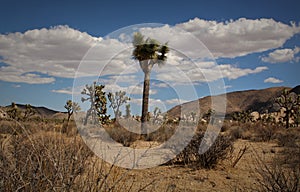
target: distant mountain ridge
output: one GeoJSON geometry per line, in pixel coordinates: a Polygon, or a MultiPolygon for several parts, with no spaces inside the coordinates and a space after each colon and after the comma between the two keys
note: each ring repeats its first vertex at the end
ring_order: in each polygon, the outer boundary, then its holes
{"type": "MultiPolygon", "coordinates": [[[[242,111],[256,111],[260,113],[265,113],[266,111],[273,112],[278,110],[278,106],[274,105],[274,99],[280,96],[283,90],[287,89],[296,93],[300,95],[300,85],[292,89],[288,87],[274,87],[258,90],[250,90],[231,92],[226,94],[227,103],[226,110],[226,115],[229,115],[235,112],[242,111]]],[[[202,115],[207,112],[211,107],[211,95],[203,98],[193,101],[182,104],[174,107],[167,112],[170,117],[179,117],[183,114],[188,114],[194,111],[196,105],[199,105],[200,115],[202,115]]],[[[217,96],[212,96],[215,97],[217,96]]]]}
{"type": "MultiPolygon", "coordinates": [[[[44,118],[54,118],[52,117],[63,118],[59,116],[65,116],[63,115],[67,113],[65,112],[58,111],[42,106],[32,106],[31,104],[32,110],[33,108],[36,112],[36,114],[34,114],[44,118]]],[[[24,110],[26,109],[26,105],[24,104],[16,104],[19,109],[23,111],[24,110]]],[[[9,106],[2,107],[1,106],[2,110],[6,111],[5,109],[12,107],[10,106],[12,105],[7,105],[9,106]]]]}

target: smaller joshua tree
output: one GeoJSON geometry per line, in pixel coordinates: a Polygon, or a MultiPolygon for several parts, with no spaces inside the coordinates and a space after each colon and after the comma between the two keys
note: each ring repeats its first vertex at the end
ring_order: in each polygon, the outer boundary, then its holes
{"type": "Polygon", "coordinates": [[[90,107],[87,111],[86,117],[85,117],[84,121],[84,125],[86,125],[88,121],[88,118],[91,117],[94,124],[100,123],[101,124],[105,124],[109,120],[109,116],[107,114],[106,116],[107,110],[107,106],[106,108],[107,100],[105,94],[103,90],[105,86],[103,85],[97,85],[95,81],[92,85],[86,85],[82,92],[81,93],[82,95],[86,95],[88,97],[82,97],[81,100],[82,102],[89,101],[90,103],[90,107]]]}
{"type": "Polygon", "coordinates": [[[193,123],[196,119],[196,114],[197,116],[196,112],[192,111],[190,114],[192,118],[193,123]]]}
{"type": "Polygon", "coordinates": [[[130,104],[128,104],[124,107],[126,107],[126,111],[125,118],[127,118],[127,119],[131,117],[131,111],[130,106],[131,108],[130,104]]]}
{"type": "Polygon", "coordinates": [[[7,112],[8,116],[13,119],[15,120],[19,120],[20,118],[21,112],[18,107],[13,101],[10,107],[7,112]]]}
{"type": "Polygon", "coordinates": [[[287,129],[290,127],[290,118],[294,116],[295,111],[296,111],[300,104],[300,95],[297,95],[296,93],[288,91],[287,89],[284,89],[280,97],[278,97],[275,101],[280,107],[284,109],[284,113],[285,113],[284,119],[285,125],[287,129]]]}
{"type": "Polygon", "coordinates": [[[32,116],[35,115],[36,111],[34,110],[30,104],[26,104],[25,106],[25,110],[23,118],[23,120],[26,120],[32,116]]]}
{"type": "Polygon", "coordinates": [[[297,107],[295,107],[293,117],[295,126],[298,127],[300,123],[300,105],[299,103],[297,107]]]}
{"type": "Polygon", "coordinates": [[[159,119],[160,114],[161,116],[161,111],[159,107],[155,107],[154,112],[153,110],[153,115],[154,119],[153,117],[153,123],[157,123],[159,119]]]}
{"type": "Polygon", "coordinates": [[[118,91],[120,92],[115,92],[115,94],[110,92],[108,95],[108,99],[110,102],[110,106],[113,110],[115,115],[115,118],[118,119],[121,115],[120,111],[120,107],[125,103],[130,100],[130,98],[126,96],[126,92],[124,91],[118,91]]]}
{"type": "Polygon", "coordinates": [[[81,109],[78,103],[74,102],[73,102],[70,100],[68,100],[65,105],[66,106],[64,106],[67,111],[68,115],[67,121],[68,123],[73,113],[76,113],[81,110],[81,109]]]}

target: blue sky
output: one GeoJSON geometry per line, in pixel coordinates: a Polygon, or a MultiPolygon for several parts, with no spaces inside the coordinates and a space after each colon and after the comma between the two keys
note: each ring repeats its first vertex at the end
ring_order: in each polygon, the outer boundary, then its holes
{"type": "MultiPolygon", "coordinates": [[[[58,1],[23,1],[16,3],[6,1],[1,2],[0,21],[0,91],[0,105],[8,105],[13,101],[19,103],[29,103],[33,105],[42,106],[64,111],[63,107],[67,99],[71,99],[74,76],[83,57],[87,59],[89,55],[88,50],[95,45],[103,45],[106,50],[122,48],[126,43],[119,42],[112,44],[106,42],[104,37],[121,28],[136,24],[147,23],[158,23],[167,24],[167,29],[165,25],[149,31],[141,29],[146,34],[158,39],[170,29],[172,33],[167,41],[174,47],[174,51],[169,58],[169,64],[182,63],[175,48],[181,48],[190,53],[189,58],[196,62],[195,66],[203,69],[212,80],[205,81],[202,77],[197,78],[197,70],[189,69],[190,78],[196,94],[190,93],[190,87],[182,79],[170,76],[171,72],[177,74],[169,68],[155,69],[152,74],[153,80],[151,89],[152,107],[158,106],[165,110],[181,102],[192,100],[209,94],[209,83],[215,81],[224,81],[227,92],[250,89],[259,89],[276,86],[284,86],[293,87],[300,84],[298,74],[300,70],[300,22],[299,1],[282,1],[274,3],[267,1],[251,1],[247,2],[237,1],[187,1],[151,1],[150,6],[148,1],[86,1],[82,2],[66,1],[62,2],[58,1]],[[182,39],[175,27],[181,28],[200,40],[214,57],[214,63],[204,63],[199,53],[178,44],[177,40],[182,39]],[[217,70],[221,71],[222,76],[214,77],[211,73],[217,70]],[[186,93],[186,95],[176,96],[176,90],[179,94],[186,93]]],[[[136,64],[136,74],[126,73],[122,74],[132,82],[119,82],[118,87],[107,85],[113,90],[120,88],[131,92],[133,113],[139,113],[140,95],[133,91],[139,90],[141,86],[133,86],[142,81],[142,76],[136,64]]],[[[102,78],[103,82],[111,83],[121,71],[115,71],[115,66],[112,62],[111,69],[102,78]]],[[[99,53],[98,57],[105,56],[99,53]]],[[[194,66],[190,63],[189,67],[194,66]]]]}

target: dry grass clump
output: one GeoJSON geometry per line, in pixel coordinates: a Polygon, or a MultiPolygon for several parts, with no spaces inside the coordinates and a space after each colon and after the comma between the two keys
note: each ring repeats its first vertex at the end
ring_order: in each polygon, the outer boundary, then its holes
{"type": "Polygon", "coordinates": [[[134,180],[127,177],[131,170],[125,170],[114,165],[107,164],[95,156],[84,143],[79,135],[70,135],[57,131],[46,131],[42,130],[34,132],[27,131],[25,126],[20,125],[22,132],[14,134],[1,134],[0,141],[0,181],[1,191],[124,191],[129,191],[133,189],[137,191],[146,189],[151,186],[155,185],[154,182],[140,184],[136,186],[134,180]]]}
{"type": "Polygon", "coordinates": [[[87,160],[92,154],[82,143],[82,142],[78,137],[68,138],[61,134],[57,133],[43,132],[39,132],[39,133],[27,135],[11,135],[6,142],[2,140],[0,155],[1,156],[0,171],[2,176],[1,185],[5,191],[16,191],[20,190],[29,191],[45,191],[49,190],[56,191],[69,191],[75,186],[76,180],[85,170],[85,164],[87,160]]]}

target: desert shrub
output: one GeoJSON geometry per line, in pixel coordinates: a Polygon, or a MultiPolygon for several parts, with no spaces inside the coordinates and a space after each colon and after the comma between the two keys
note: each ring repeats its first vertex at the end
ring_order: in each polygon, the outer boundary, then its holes
{"type": "Polygon", "coordinates": [[[177,155],[175,159],[172,160],[168,163],[181,164],[182,164],[194,167],[211,169],[215,167],[220,161],[225,159],[229,153],[232,153],[233,147],[233,141],[231,137],[227,136],[223,136],[219,135],[213,143],[209,143],[212,142],[208,140],[204,140],[204,134],[202,133],[197,133],[190,142],[185,148],[184,150],[177,155]],[[199,153],[199,148],[201,144],[202,140],[204,143],[204,145],[211,145],[207,151],[203,153],[199,153]]]}
{"type": "Polygon", "coordinates": [[[276,128],[277,127],[271,126],[258,126],[254,131],[255,137],[251,140],[255,141],[259,141],[259,142],[261,141],[266,142],[271,140],[275,138],[276,128]]]}
{"type": "Polygon", "coordinates": [[[260,183],[260,191],[273,192],[279,192],[277,191],[286,192],[299,192],[300,188],[300,170],[299,166],[297,166],[290,170],[285,170],[279,166],[273,166],[261,170],[259,174],[261,175],[262,179],[260,183]]]}
{"type": "Polygon", "coordinates": [[[154,182],[135,185],[134,180],[128,181],[128,174],[130,170],[125,170],[108,164],[96,157],[92,153],[78,136],[72,137],[68,137],[64,134],[52,132],[40,132],[33,135],[12,135],[8,138],[1,138],[0,143],[0,191],[129,191],[133,189],[137,191],[141,191],[154,185],[154,182]]]}
{"type": "Polygon", "coordinates": [[[82,142],[79,138],[66,139],[63,135],[44,133],[40,133],[38,134],[29,136],[23,135],[17,135],[11,136],[11,145],[2,146],[0,154],[1,156],[0,171],[2,176],[1,183],[2,186],[5,191],[16,191],[20,190],[25,191],[42,191],[51,190],[68,191],[75,185],[75,180],[84,170],[84,165],[86,160],[92,154],[82,142]]]}
{"type": "MultiPolygon", "coordinates": [[[[77,133],[75,122],[70,122],[65,134],[63,130],[64,126],[54,121],[36,121],[31,119],[30,121],[22,122],[21,123],[14,120],[4,120],[0,122],[0,191],[143,191],[151,188],[155,188],[156,183],[155,178],[149,182],[136,183],[138,179],[129,174],[133,170],[127,169],[123,169],[106,163],[92,153],[77,133]]],[[[124,133],[122,127],[118,126],[120,132],[115,132],[115,137],[119,138],[122,133],[124,138],[120,142],[136,140],[135,135],[128,139],[124,133]]]]}
{"type": "Polygon", "coordinates": [[[277,134],[276,140],[277,139],[278,146],[283,147],[297,147],[297,141],[299,138],[299,136],[293,133],[279,133],[281,134],[277,134]]]}
{"type": "Polygon", "coordinates": [[[300,164],[300,147],[298,146],[294,146],[296,147],[285,147],[280,153],[280,155],[282,156],[278,157],[278,161],[282,164],[283,164],[288,167],[292,167],[299,166],[300,164]]]}
{"type": "Polygon", "coordinates": [[[238,139],[242,138],[244,130],[243,128],[239,126],[234,126],[236,127],[232,127],[230,130],[230,134],[233,139],[238,139]]]}
{"type": "Polygon", "coordinates": [[[15,134],[20,134],[25,133],[23,132],[27,129],[24,129],[24,125],[20,123],[19,122],[12,119],[7,119],[9,120],[4,120],[0,121],[0,134],[12,134],[17,135],[15,134]]]}
{"type": "Polygon", "coordinates": [[[155,131],[151,133],[147,136],[147,140],[151,141],[164,142],[168,140],[174,133],[176,129],[172,124],[163,124],[160,128],[155,131]]]}
{"type": "Polygon", "coordinates": [[[257,180],[259,184],[259,186],[258,191],[267,192],[279,192],[277,191],[286,192],[299,192],[300,190],[300,166],[299,164],[295,166],[288,168],[285,167],[281,164],[276,163],[278,162],[274,162],[270,164],[268,164],[260,159],[257,163],[257,168],[256,170],[258,175],[257,180]]]}
{"type": "Polygon", "coordinates": [[[286,133],[287,130],[283,128],[277,136],[278,145],[284,148],[281,150],[274,156],[272,160],[266,160],[258,155],[258,153],[254,150],[255,168],[255,172],[254,176],[258,182],[259,186],[255,191],[270,192],[280,191],[287,192],[300,192],[300,146],[299,146],[297,134],[293,133],[286,133]]]}
{"type": "Polygon", "coordinates": [[[106,131],[114,141],[121,143],[123,145],[128,147],[129,146],[135,141],[138,139],[139,139],[139,134],[131,132],[127,130],[122,125],[117,122],[114,122],[109,125],[104,127],[106,131]]]}
{"type": "Polygon", "coordinates": [[[0,139],[0,191],[129,191],[133,189],[136,191],[141,191],[146,189],[155,185],[154,181],[148,182],[142,184],[136,185],[133,180],[128,180],[127,177],[130,170],[121,169],[114,165],[110,165],[95,156],[86,146],[79,136],[68,137],[64,134],[56,132],[49,132],[42,131],[28,135],[24,134],[11,135],[0,139]]]}
{"type": "Polygon", "coordinates": [[[297,135],[297,132],[290,132],[286,133],[283,133],[279,134],[277,138],[278,144],[279,146],[284,147],[283,150],[280,151],[279,156],[277,160],[282,164],[286,166],[291,167],[299,166],[300,164],[300,141],[299,132],[297,135]]]}
{"type": "Polygon", "coordinates": [[[231,129],[229,128],[231,127],[230,123],[225,121],[222,126],[220,131],[223,132],[225,132],[231,129]]]}
{"type": "Polygon", "coordinates": [[[1,120],[0,123],[0,133],[3,134],[14,134],[16,132],[15,127],[16,122],[15,124],[15,122],[6,120],[1,120]]]}
{"type": "Polygon", "coordinates": [[[276,139],[276,136],[278,133],[282,128],[277,125],[265,125],[260,122],[248,122],[250,123],[239,124],[241,125],[231,127],[229,133],[233,139],[244,139],[253,141],[258,142],[267,142],[276,139]]]}

